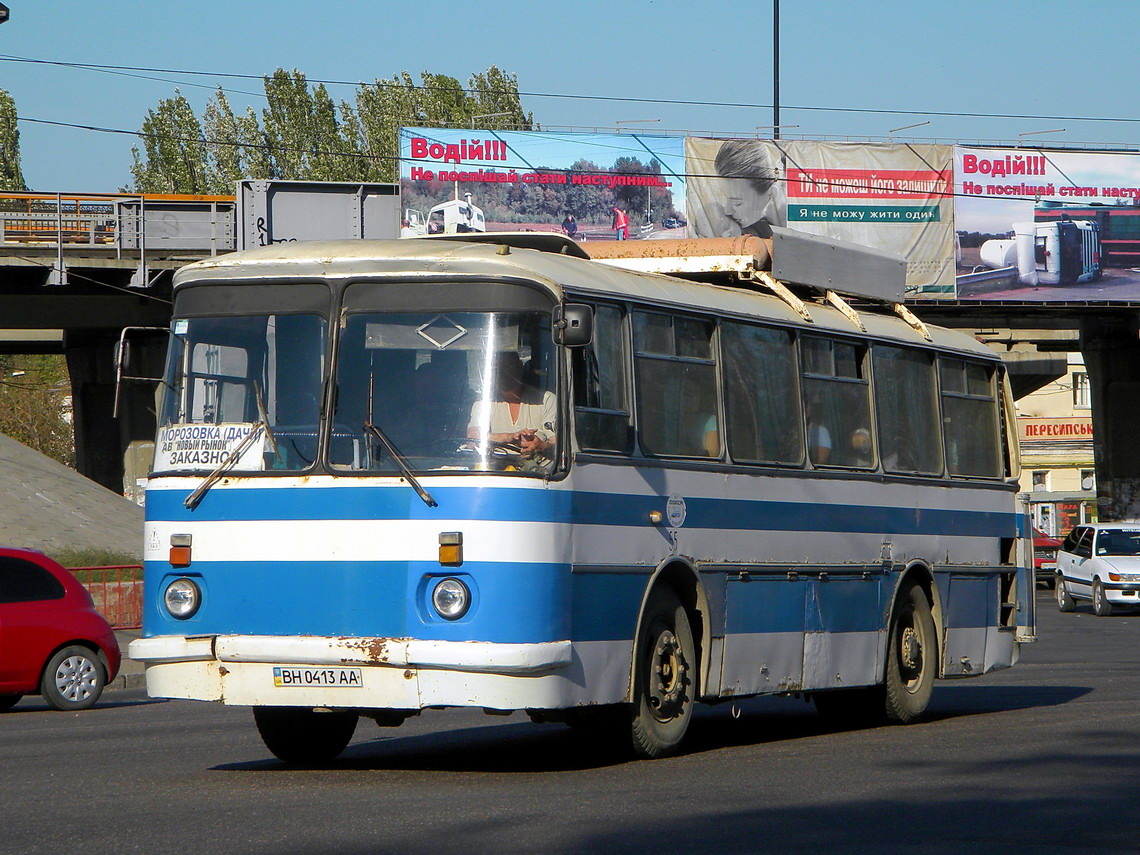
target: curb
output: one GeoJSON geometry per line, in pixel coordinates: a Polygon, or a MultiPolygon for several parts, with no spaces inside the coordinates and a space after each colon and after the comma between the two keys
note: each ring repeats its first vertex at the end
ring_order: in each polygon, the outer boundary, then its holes
{"type": "Polygon", "coordinates": [[[116,678],[105,685],[104,691],[113,691],[145,688],[145,675],[142,671],[135,673],[120,673],[116,678]]]}

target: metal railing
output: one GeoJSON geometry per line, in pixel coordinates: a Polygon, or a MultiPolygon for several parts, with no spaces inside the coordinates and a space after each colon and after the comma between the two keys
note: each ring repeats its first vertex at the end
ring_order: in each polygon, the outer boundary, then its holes
{"type": "Polygon", "coordinates": [[[77,567],[69,569],[90,593],[96,609],[104,616],[114,629],[135,629],[142,625],[142,598],[143,586],[141,565],[117,565],[112,566],[77,567]]]}
{"type": "Polygon", "coordinates": [[[231,196],[201,196],[158,194],[70,194],[4,193],[0,195],[0,246],[102,247],[118,251],[167,248],[200,250],[214,254],[235,249],[235,198],[231,196]]]}

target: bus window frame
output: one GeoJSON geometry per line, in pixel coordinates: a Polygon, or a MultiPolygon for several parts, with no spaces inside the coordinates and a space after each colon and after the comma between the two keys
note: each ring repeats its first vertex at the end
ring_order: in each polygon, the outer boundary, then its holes
{"type": "Polygon", "coordinates": [[[984,481],[1005,481],[1007,469],[1005,445],[1007,432],[1003,429],[1001,412],[1002,404],[998,383],[1001,367],[999,362],[982,359],[975,356],[951,351],[938,351],[937,382],[939,397],[940,423],[942,435],[944,462],[947,478],[953,480],[984,481]],[[997,472],[993,474],[958,473],[951,470],[951,457],[948,444],[951,436],[946,432],[946,418],[944,404],[947,397],[961,400],[990,401],[992,406],[994,437],[997,444],[997,472]],[[964,383],[964,392],[944,391],[942,365],[943,360],[952,360],[963,364],[962,378],[964,383]],[[982,366],[989,374],[988,381],[990,395],[985,397],[969,392],[969,379],[964,368],[970,365],[982,366]]]}
{"type": "Polygon", "coordinates": [[[715,464],[725,462],[727,452],[725,440],[723,406],[723,380],[720,370],[720,316],[646,303],[630,303],[626,314],[630,346],[629,361],[633,381],[632,392],[634,408],[634,426],[637,452],[646,459],[663,459],[692,460],[715,464]],[[658,452],[647,448],[643,440],[644,432],[644,421],[638,367],[638,358],[667,363],[712,366],[715,380],[716,412],[720,450],[717,456],[696,453],[658,452]],[[670,328],[673,334],[673,349],[676,350],[676,319],[683,319],[711,325],[709,340],[709,357],[697,357],[638,350],[634,316],[638,313],[648,315],[658,315],[670,318],[672,322],[670,328]]]}
{"type": "MultiPolygon", "coordinates": [[[[797,337],[797,348],[800,364],[799,385],[802,429],[804,438],[805,466],[810,469],[837,470],[868,473],[875,473],[881,471],[877,425],[877,412],[875,404],[872,351],[873,345],[881,339],[852,337],[841,334],[829,334],[822,331],[808,331],[797,337]],[[864,429],[869,431],[871,440],[872,464],[865,466],[827,462],[817,463],[811,460],[809,423],[807,417],[807,399],[804,395],[804,379],[815,380],[862,386],[864,388],[868,423],[864,429]],[[852,377],[835,374],[825,375],[807,369],[803,352],[804,342],[809,340],[824,341],[830,343],[831,369],[836,371],[836,363],[834,347],[836,343],[848,344],[862,352],[858,365],[862,376],[852,377]]],[[[832,437],[831,449],[835,448],[836,438],[832,437]]]]}
{"type": "Polygon", "coordinates": [[[628,302],[601,300],[566,294],[566,299],[589,305],[594,313],[593,342],[581,348],[558,346],[566,351],[564,388],[568,391],[564,397],[567,410],[574,417],[564,423],[572,425],[573,452],[624,458],[633,457],[638,450],[637,433],[636,393],[633,366],[632,307],[628,302]],[[574,362],[580,352],[584,354],[595,346],[598,335],[598,308],[615,309],[619,314],[619,332],[622,345],[622,357],[621,372],[623,377],[626,411],[580,406],[576,404],[578,390],[574,378],[574,362]],[[623,450],[582,446],[579,441],[578,412],[599,415],[622,416],[626,419],[627,442],[623,450]]]}

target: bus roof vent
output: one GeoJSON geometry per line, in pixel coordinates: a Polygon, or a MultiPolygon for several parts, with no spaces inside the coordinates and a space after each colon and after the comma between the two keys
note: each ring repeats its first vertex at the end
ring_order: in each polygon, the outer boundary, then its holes
{"type": "Polygon", "coordinates": [[[443,240],[474,243],[489,243],[504,247],[536,250],[549,253],[570,255],[589,260],[590,256],[581,248],[577,242],[565,235],[551,232],[464,232],[460,233],[419,236],[405,239],[412,240],[443,240]]]}

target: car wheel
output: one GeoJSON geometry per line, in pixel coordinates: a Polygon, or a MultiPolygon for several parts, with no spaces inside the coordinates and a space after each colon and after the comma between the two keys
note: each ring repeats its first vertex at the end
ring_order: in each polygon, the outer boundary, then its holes
{"type": "Polygon", "coordinates": [[[88,709],[98,701],[105,684],[105,672],[95,653],[88,648],[76,645],[63,648],[52,657],[45,668],[41,682],[41,695],[48,704],[58,710],[73,711],[88,709]]]}
{"type": "Polygon", "coordinates": [[[0,712],[4,712],[10,709],[23,698],[23,694],[13,694],[11,695],[0,695],[0,712]]]}
{"type": "Polygon", "coordinates": [[[695,689],[695,648],[687,615],[677,596],[669,588],[657,587],[650,595],[635,650],[634,711],[631,725],[634,751],[642,757],[657,758],[674,754],[679,748],[692,717],[695,689]]]}
{"type": "Polygon", "coordinates": [[[1055,581],[1055,595],[1058,608],[1060,612],[1073,612],[1075,609],[1075,603],[1068,589],[1067,582],[1058,574],[1055,581]]]}
{"type": "Polygon", "coordinates": [[[254,707],[253,712],[256,725],[266,747],[277,757],[285,762],[305,765],[325,763],[338,757],[352,739],[360,716],[353,712],[317,712],[311,709],[291,707],[254,707]]]}
{"type": "Polygon", "coordinates": [[[899,723],[909,723],[921,716],[929,704],[938,665],[938,654],[935,627],[929,602],[923,590],[918,585],[912,585],[901,593],[891,623],[885,679],[885,709],[888,720],[899,723]]]}
{"type": "Polygon", "coordinates": [[[1102,617],[1107,617],[1112,615],[1112,605],[1107,599],[1102,583],[1099,579],[1095,579],[1092,588],[1093,610],[1096,615],[1102,617]]]}

